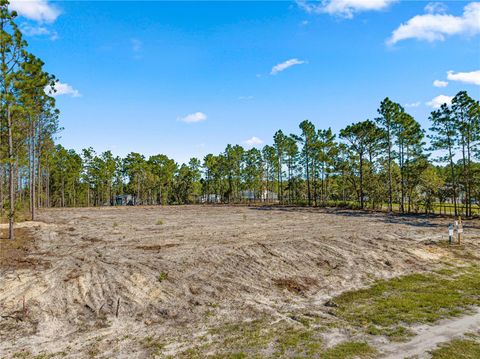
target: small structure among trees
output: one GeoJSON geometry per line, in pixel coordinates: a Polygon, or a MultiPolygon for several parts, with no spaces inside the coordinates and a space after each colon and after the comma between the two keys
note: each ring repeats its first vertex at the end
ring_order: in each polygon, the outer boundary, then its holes
{"type": "Polygon", "coordinates": [[[129,194],[123,194],[121,195],[117,195],[115,198],[115,204],[116,206],[120,206],[135,205],[135,197],[129,194]]]}

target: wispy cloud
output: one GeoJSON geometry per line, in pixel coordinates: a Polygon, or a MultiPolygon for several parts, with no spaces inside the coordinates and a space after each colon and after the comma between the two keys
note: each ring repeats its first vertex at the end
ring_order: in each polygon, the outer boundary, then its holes
{"type": "Polygon", "coordinates": [[[240,96],[239,95],[238,100],[245,101],[251,100],[254,99],[254,96],[240,96]]]}
{"type": "Polygon", "coordinates": [[[439,2],[431,2],[427,4],[424,8],[427,13],[435,14],[433,13],[446,13],[447,9],[447,5],[445,3],[439,2]]]}
{"type": "Polygon", "coordinates": [[[411,103],[408,103],[404,105],[407,108],[416,108],[420,106],[421,104],[421,102],[415,102],[411,103]]]}
{"type": "Polygon", "coordinates": [[[194,112],[196,113],[189,114],[183,117],[178,118],[178,120],[187,123],[195,123],[204,121],[207,119],[207,115],[201,112],[194,112]]]}
{"type": "Polygon", "coordinates": [[[26,36],[35,37],[40,36],[44,36],[48,37],[52,40],[57,40],[59,37],[57,32],[50,29],[44,26],[33,26],[29,24],[25,23],[24,23],[20,25],[20,29],[22,33],[26,36]]]}
{"type": "Polygon", "coordinates": [[[63,83],[59,81],[57,81],[53,87],[53,89],[50,85],[45,88],[45,92],[50,95],[55,97],[64,95],[72,97],[80,97],[82,96],[80,92],[67,83],[63,83]]]}
{"type": "Polygon", "coordinates": [[[478,71],[466,72],[460,72],[448,71],[447,74],[447,78],[452,81],[457,81],[468,84],[480,85],[480,70],[476,70],[478,71]]]}
{"type": "Polygon", "coordinates": [[[439,80],[435,80],[433,83],[433,86],[441,88],[446,87],[448,86],[448,82],[446,81],[439,80]]]}
{"type": "Polygon", "coordinates": [[[137,52],[141,51],[143,46],[143,44],[141,40],[133,38],[135,39],[131,39],[131,41],[132,51],[137,52]]]}
{"type": "Polygon", "coordinates": [[[250,147],[254,147],[263,144],[263,140],[255,136],[251,137],[251,138],[244,141],[245,144],[250,147]]]}
{"type": "Polygon", "coordinates": [[[273,67],[270,74],[273,75],[275,75],[293,66],[298,65],[305,64],[306,62],[302,60],[298,60],[297,58],[293,58],[278,64],[273,67]]]}
{"type": "Polygon", "coordinates": [[[452,101],[453,97],[454,96],[440,95],[438,96],[437,96],[430,101],[426,103],[429,107],[436,109],[441,107],[441,105],[445,104],[450,105],[452,101]]]}
{"type": "Polygon", "coordinates": [[[133,58],[136,59],[140,59],[144,56],[142,56],[143,42],[140,40],[136,38],[132,38],[130,41],[131,50],[133,53],[133,58]]]}
{"type": "Polygon", "coordinates": [[[429,13],[415,16],[394,30],[391,36],[386,42],[391,45],[403,40],[410,39],[414,39],[425,40],[430,42],[437,41],[443,41],[446,37],[456,35],[474,35],[480,33],[480,2],[472,2],[465,6],[462,16],[457,16],[440,13],[429,13]]]}
{"type": "Polygon", "coordinates": [[[297,0],[297,5],[308,13],[318,14],[325,13],[350,19],[353,18],[354,14],[359,12],[384,10],[398,0],[323,0],[319,2],[317,1],[314,2],[305,0],[297,0]]]}
{"type": "Polygon", "coordinates": [[[61,12],[58,8],[50,3],[46,0],[10,0],[9,8],[17,12],[21,16],[33,20],[40,22],[45,22],[50,23],[55,21],[61,12]]]}

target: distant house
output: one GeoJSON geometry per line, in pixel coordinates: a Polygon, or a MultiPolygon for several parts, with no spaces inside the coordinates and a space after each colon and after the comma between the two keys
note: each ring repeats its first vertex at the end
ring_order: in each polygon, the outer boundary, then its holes
{"type": "Polygon", "coordinates": [[[117,195],[115,198],[115,205],[118,206],[134,205],[135,203],[135,197],[129,194],[124,194],[122,195],[117,195]]]}
{"type": "Polygon", "coordinates": [[[222,199],[222,196],[218,194],[204,194],[198,198],[198,202],[201,203],[221,203],[222,199]]]}
{"type": "Polygon", "coordinates": [[[278,194],[274,192],[268,190],[264,190],[260,192],[257,192],[249,190],[245,190],[240,192],[240,196],[242,200],[253,201],[262,201],[266,202],[271,201],[277,201],[278,199],[278,194]]]}

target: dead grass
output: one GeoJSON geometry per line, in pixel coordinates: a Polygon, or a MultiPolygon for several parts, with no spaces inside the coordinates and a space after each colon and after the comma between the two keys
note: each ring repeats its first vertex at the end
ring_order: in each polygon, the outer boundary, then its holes
{"type": "Polygon", "coordinates": [[[31,255],[38,250],[35,241],[35,237],[32,229],[28,228],[15,228],[15,240],[7,240],[8,234],[7,230],[0,231],[0,269],[7,270],[36,269],[47,268],[51,265],[49,262],[39,257],[31,255]]]}
{"type": "Polygon", "coordinates": [[[301,295],[305,295],[308,290],[314,286],[318,284],[318,282],[315,278],[305,277],[299,277],[295,278],[291,278],[275,279],[274,284],[280,288],[285,289],[295,294],[301,295]]]}

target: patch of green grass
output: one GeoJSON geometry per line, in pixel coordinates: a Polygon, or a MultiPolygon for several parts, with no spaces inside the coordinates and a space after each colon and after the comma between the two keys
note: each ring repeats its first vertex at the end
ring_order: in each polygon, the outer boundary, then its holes
{"type": "Polygon", "coordinates": [[[457,269],[455,274],[446,271],[444,275],[438,273],[424,274],[413,274],[389,280],[378,281],[369,288],[344,293],[333,300],[338,306],[335,310],[335,314],[342,319],[357,327],[365,327],[373,334],[389,335],[393,337],[400,337],[410,334],[402,328],[401,324],[432,323],[442,318],[458,316],[468,311],[471,306],[480,305],[480,269],[474,266],[457,269]]]}
{"type": "Polygon", "coordinates": [[[13,358],[26,359],[31,357],[31,352],[27,351],[20,351],[22,352],[17,352],[13,354],[13,358]]]}
{"type": "Polygon", "coordinates": [[[222,347],[227,348],[231,348],[239,350],[246,349],[260,349],[265,347],[270,343],[273,338],[273,333],[268,329],[268,325],[261,320],[254,320],[254,321],[231,324],[215,330],[211,331],[212,334],[216,333],[224,336],[222,347]]]}
{"type": "MultiPolygon", "coordinates": [[[[235,323],[209,330],[213,340],[209,349],[210,353],[214,348],[218,348],[212,358],[232,358],[236,357],[240,358],[244,357],[253,358],[283,358],[287,357],[302,358],[318,358],[322,351],[322,342],[320,337],[321,329],[297,325],[293,325],[287,321],[281,321],[274,324],[273,325],[266,320],[257,320],[248,322],[235,323]]],[[[203,354],[203,357],[210,357],[203,354]]]]}
{"type": "Polygon", "coordinates": [[[308,328],[313,320],[304,316],[289,314],[288,316],[289,318],[298,322],[308,328]]]}
{"type": "Polygon", "coordinates": [[[159,278],[157,278],[160,283],[168,279],[168,273],[164,272],[161,272],[158,277],[159,278]]]}
{"type": "Polygon", "coordinates": [[[412,331],[402,326],[395,326],[386,328],[382,327],[378,327],[371,324],[367,329],[367,333],[373,335],[383,335],[388,337],[392,341],[398,342],[407,340],[415,334],[412,331]]]}
{"type": "Polygon", "coordinates": [[[214,355],[209,355],[208,358],[211,359],[237,359],[252,358],[243,352],[237,352],[235,353],[224,354],[214,355]]]}
{"type": "Polygon", "coordinates": [[[147,336],[141,342],[143,346],[150,354],[151,355],[160,355],[162,350],[164,346],[164,344],[159,338],[151,336],[147,336]]]}
{"type": "Polygon", "coordinates": [[[91,345],[88,350],[87,353],[89,358],[93,358],[97,357],[100,353],[100,351],[96,343],[92,345],[91,345]]]}
{"type": "Polygon", "coordinates": [[[311,323],[309,327],[294,325],[288,321],[281,321],[273,324],[264,319],[252,321],[228,324],[209,330],[209,341],[208,346],[197,346],[175,355],[179,358],[241,359],[246,358],[298,358],[311,359],[315,358],[330,359],[367,359],[376,357],[377,351],[365,342],[345,342],[328,349],[324,348],[321,337],[322,330],[311,323]]]}
{"type": "Polygon", "coordinates": [[[290,330],[286,332],[278,338],[277,343],[278,350],[274,353],[274,357],[282,357],[286,355],[284,354],[289,354],[297,356],[302,355],[308,357],[310,357],[320,351],[322,346],[321,341],[313,336],[313,332],[308,330],[302,329],[295,330],[290,330]]]}
{"type": "Polygon", "coordinates": [[[371,358],[375,358],[377,355],[377,351],[366,343],[362,342],[345,342],[337,345],[331,348],[324,352],[321,356],[322,359],[347,359],[360,358],[364,359],[371,358]]]}
{"type": "Polygon", "coordinates": [[[49,359],[62,354],[62,353],[53,354],[49,354],[45,353],[34,355],[31,352],[27,351],[20,351],[22,352],[17,352],[13,354],[12,358],[25,359],[49,359]]]}
{"type": "Polygon", "coordinates": [[[158,225],[163,225],[164,224],[163,220],[159,219],[160,220],[157,220],[155,224],[158,225]]]}
{"type": "Polygon", "coordinates": [[[442,344],[439,349],[432,351],[432,359],[449,359],[453,358],[458,359],[476,359],[480,358],[480,343],[474,340],[470,339],[456,339],[449,342],[442,344]]]}

